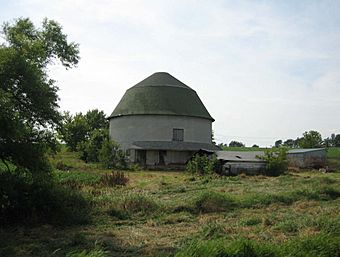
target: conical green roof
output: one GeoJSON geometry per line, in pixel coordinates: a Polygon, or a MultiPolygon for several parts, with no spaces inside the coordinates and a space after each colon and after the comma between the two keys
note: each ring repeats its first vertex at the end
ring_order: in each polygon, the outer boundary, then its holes
{"type": "Polygon", "coordinates": [[[153,74],[129,89],[126,92],[110,116],[110,118],[128,115],[165,115],[188,116],[205,118],[214,121],[214,120],[210,115],[195,91],[168,73],[164,72],[158,72],[153,74]]]}

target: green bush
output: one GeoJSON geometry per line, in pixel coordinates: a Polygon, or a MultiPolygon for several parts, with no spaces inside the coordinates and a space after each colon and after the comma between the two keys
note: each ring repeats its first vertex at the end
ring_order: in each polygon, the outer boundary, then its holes
{"type": "Polygon", "coordinates": [[[264,156],[262,156],[258,157],[264,160],[268,162],[267,163],[265,173],[268,176],[277,176],[281,175],[285,172],[286,172],[288,167],[287,158],[287,150],[284,148],[277,148],[273,150],[266,150],[264,156]]]}
{"type": "Polygon", "coordinates": [[[220,193],[212,191],[208,191],[203,193],[196,199],[194,204],[195,208],[198,212],[206,213],[215,212],[222,212],[226,211],[231,210],[236,206],[236,204],[235,200],[231,197],[225,194],[220,193]]]}
{"type": "Polygon", "coordinates": [[[27,176],[17,174],[5,173],[0,173],[0,224],[7,224],[7,225],[19,223],[23,224],[34,223],[46,223],[60,225],[83,224],[90,221],[89,210],[90,206],[80,193],[70,189],[64,188],[55,184],[52,180],[45,178],[39,180],[35,178],[34,180],[27,176]]]}
{"type": "Polygon", "coordinates": [[[122,151],[117,143],[108,139],[104,141],[101,148],[99,152],[99,160],[104,167],[112,169],[121,169],[125,170],[128,168],[128,164],[126,160],[126,157],[123,151],[122,151]]]}
{"type": "Polygon", "coordinates": [[[217,160],[215,155],[210,156],[204,155],[201,156],[197,154],[187,163],[186,170],[192,173],[203,175],[211,174],[215,171],[217,164],[217,160]]]}
{"type": "Polygon", "coordinates": [[[89,139],[85,141],[83,141],[79,143],[77,148],[80,152],[81,153],[80,158],[86,162],[99,162],[99,153],[102,146],[104,142],[110,140],[109,138],[108,131],[107,129],[96,129],[90,132],[89,135],[89,139]]]}

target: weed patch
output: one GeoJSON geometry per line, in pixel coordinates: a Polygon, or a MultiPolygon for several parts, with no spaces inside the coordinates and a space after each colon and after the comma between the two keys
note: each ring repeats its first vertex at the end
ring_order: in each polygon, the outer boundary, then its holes
{"type": "Polygon", "coordinates": [[[125,196],[124,196],[120,199],[119,199],[114,203],[114,207],[110,208],[109,212],[108,212],[110,215],[115,217],[119,219],[127,219],[132,215],[141,215],[139,216],[149,215],[156,212],[160,209],[160,205],[152,198],[150,196],[137,194],[129,194],[125,196]]]}
{"type": "Polygon", "coordinates": [[[235,208],[236,207],[236,203],[234,199],[232,197],[225,194],[220,193],[212,191],[208,191],[203,193],[195,200],[195,201],[194,205],[197,212],[207,213],[212,212],[222,212],[229,211],[235,208]]]}
{"type": "Polygon", "coordinates": [[[111,186],[109,187],[116,186],[126,186],[129,180],[129,179],[124,172],[120,171],[113,171],[109,174],[103,174],[100,180],[100,183],[105,186],[111,186]]]}

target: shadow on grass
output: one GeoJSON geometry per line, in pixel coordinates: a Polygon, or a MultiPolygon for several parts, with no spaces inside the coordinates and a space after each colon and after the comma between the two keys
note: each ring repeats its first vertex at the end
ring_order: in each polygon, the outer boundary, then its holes
{"type": "Polygon", "coordinates": [[[84,257],[89,256],[93,257],[110,256],[138,256],[142,254],[144,250],[143,248],[123,245],[123,243],[113,235],[92,235],[88,233],[88,231],[73,227],[72,229],[60,228],[45,225],[38,228],[18,227],[14,227],[1,230],[0,237],[0,256],[35,257],[43,257],[47,256],[60,257],[68,256],[73,257],[84,257]]]}

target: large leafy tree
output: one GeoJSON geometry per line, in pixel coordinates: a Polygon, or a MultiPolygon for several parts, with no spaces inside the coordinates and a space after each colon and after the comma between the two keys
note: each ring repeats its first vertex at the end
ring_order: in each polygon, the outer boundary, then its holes
{"type": "Polygon", "coordinates": [[[56,21],[45,19],[41,28],[36,28],[30,20],[21,18],[12,23],[7,23],[3,25],[1,32],[5,42],[0,45],[0,159],[7,167],[9,163],[13,163],[17,170],[23,170],[34,174],[40,171],[48,171],[49,168],[45,153],[48,148],[53,147],[55,142],[52,131],[60,124],[61,116],[58,111],[58,88],[53,80],[49,78],[47,68],[57,60],[67,69],[77,65],[79,58],[78,44],[67,42],[67,36],[62,32],[62,28],[56,21]]]}
{"type": "Polygon", "coordinates": [[[73,116],[68,112],[64,112],[62,125],[59,129],[59,135],[62,140],[66,143],[70,150],[74,151],[79,150],[79,146],[82,145],[82,150],[85,143],[93,136],[92,134],[98,130],[108,130],[109,123],[103,111],[99,111],[98,109],[89,110],[84,116],[81,112],[73,116]]]}
{"type": "Polygon", "coordinates": [[[312,130],[308,132],[307,131],[303,133],[303,137],[300,139],[298,143],[301,148],[315,148],[322,147],[322,143],[323,143],[321,134],[317,131],[314,131],[312,130]]]}

